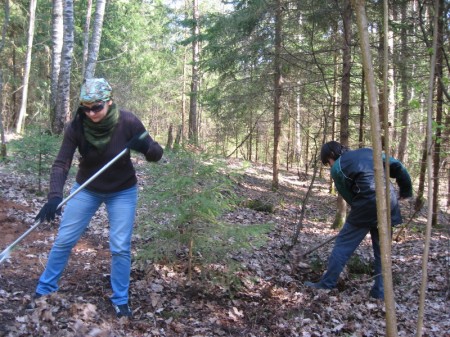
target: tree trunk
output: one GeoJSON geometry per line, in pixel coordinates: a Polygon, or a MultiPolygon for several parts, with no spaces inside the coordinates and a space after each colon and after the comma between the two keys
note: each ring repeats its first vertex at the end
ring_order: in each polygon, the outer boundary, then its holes
{"type": "MultiPolygon", "coordinates": [[[[301,96],[300,89],[296,93],[295,91],[296,109],[294,129],[294,138],[295,136],[294,145],[294,157],[298,167],[302,166],[301,165],[302,135],[301,112],[301,96]]],[[[300,82],[298,82],[298,87],[300,88],[300,82]]]]}
{"type": "MultiPolygon", "coordinates": [[[[3,119],[3,71],[4,70],[0,69],[0,142],[0,159],[6,158],[7,154],[6,141],[4,126],[3,119]]],[[[5,1],[8,3],[8,0],[5,1]]],[[[1,51],[0,54],[1,56],[1,51]]]]}
{"type": "MultiPolygon", "coordinates": [[[[409,116],[409,111],[408,102],[409,96],[408,83],[408,79],[406,65],[404,61],[408,57],[407,52],[407,29],[404,24],[401,29],[400,35],[401,51],[401,56],[398,63],[399,73],[401,81],[401,85],[402,99],[400,103],[401,119],[401,125],[400,139],[398,148],[397,157],[400,161],[404,162],[407,157],[406,154],[408,138],[409,116]]],[[[407,2],[403,2],[401,5],[401,12],[402,22],[406,21],[407,15],[407,2]]]]}
{"type": "Polygon", "coordinates": [[[97,0],[95,13],[93,29],[90,43],[89,44],[89,49],[86,67],[86,70],[84,74],[84,79],[89,78],[93,78],[95,74],[95,70],[99,52],[101,40],[103,24],[104,17],[106,4],[106,0],[97,0]]]}
{"type": "Polygon", "coordinates": [[[364,83],[365,81],[365,77],[364,70],[362,70],[361,75],[361,84],[360,103],[359,130],[358,147],[360,148],[364,147],[364,126],[365,106],[365,87],[364,83]]]}
{"type": "MultiPolygon", "coordinates": [[[[340,134],[340,143],[345,146],[349,146],[349,115],[350,93],[351,63],[351,54],[352,32],[351,26],[352,24],[352,10],[350,0],[345,0],[343,6],[342,18],[343,22],[343,53],[342,58],[343,64],[341,85],[341,89],[340,134]]],[[[347,205],[341,195],[338,195],[337,202],[337,209],[334,221],[331,228],[341,228],[345,222],[347,205]]]]}
{"type": "Polygon", "coordinates": [[[63,12],[64,26],[64,32],[63,45],[61,59],[61,68],[58,83],[58,92],[57,107],[56,111],[54,132],[60,135],[63,131],[65,123],[69,121],[71,117],[70,108],[70,94],[71,72],[74,38],[74,23],[73,0],[64,0],[63,12]]]}
{"type": "MultiPolygon", "coordinates": [[[[0,135],[1,139],[0,158],[5,158],[7,155],[6,141],[4,125],[3,120],[3,106],[4,108],[3,101],[3,62],[0,62],[0,135]]],[[[4,20],[3,24],[0,45],[0,55],[3,55],[3,49],[5,44],[6,34],[7,29],[9,24],[9,15],[10,9],[9,4],[9,0],[5,0],[4,9],[4,20]]],[[[3,58],[0,59],[3,60],[3,58]]]]}
{"type": "MultiPolygon", "coordinates": [[[[17,57],[16,53],[17,45],[16,47],[15,44],[12,47],[12,61],[13,75],[13,79],[11,84],[12,88],[12,100],[11,105],[12,115],[10,119],[10,121],[7,125],[7,129],[10,127],[15,126],[17,122],[18,116],[19,107],[18,106],[18,92],[17,83],[19,83],[18,72],[19,66],[17,62],[17,57]]],[[[13,42],[15,38],[15,34],[13,31],[12,33],[12,40],[13,42]]]]}
{"type": "MultiPolygon", "coordinates": [[[[329,123],[331,126],[331,140],[336,140],[336,126],[337,106],[339,98],[338,90],[339,84],[338,85],[339,79],[339,68],[338,59],[340,62],[339,53],[340,52],[337,48],[333,54],[333,91],[332,106],[331,121],[328,121],[325,117],[324,135],[325,133],[324,144],[327,140],[326,136],[329,132],[327,131],[329,123]]],[[[334,38],[337,42],[339,40],[338,23],[337,20],[333,28],[333,32],[334,38]]],[[[330,194],[335,193],[334,186],[334,182],[331,176],[329,178],[329,190],[330,194]]],[[[339,214],[339,218],[343,221],[346,219],[341,217],[342,211],[339,210],[343,207],[337,206],[336,215],[339,214]]],[[[336,226],[340,228],[343,225],[335,222],[332,227],[336,226]]],[[[322,176],[323,165],[320,165],[320,170],[319,176],[322,176]]],[[[340,221],[336,216],[335,221],[340,221]]]]}
{"type": "MultiPolygon", "coordinates": [[[[433,227],[437,225],[438,221],[439,201],[439,184],[440,180],[439,178],[441,158],[443,119],[443,93],[444,89],[442,80],[437,82],[436,99],[436,120],[435,120],[437,127],[435,132],[434,141],[433,166],[433,180],[435,188],[433,190],[432,224],[433,227]]],[[[438,17],[437,36],[436,63],[436,76],[439,80],[443,78],[443,55],[442,51],[443,45],[443,17],[444,13],[442,0],[440,0],[438,17]]]]}
{"type": "Polygon", "coordinates": [[[63,18],[63,0],[53,0],[52,17],[52,49],[51,72],[51,82],[50,105],[50,110],[52,129],[54,132],[56,129],[55,125],[56,117],[56,111],[58,92],[58,83],[60,71],[61,63],[61,56],[63,44],[63,31],[64,27],[63,18]]]}
{"type": "MultiPolygon", "coordinates": [[[[383,116],[384,142],[384,147],[385,153],[388,158],[390,157],[390,140],[391,138],[389,124],[391,107],[391,95],[392,91],[389,82],[394,84],[389,67],[390,46],[392,39],[390,36],[388,20],[389,22],[389,11],[388,0],[384,0],[383,3],[384,12],[383,19],[383,30],[384,34],[383,45],[383,91],[385,94],[383,97],[383,116]]],[[[386,160],[384,169],[385,183],[386,210],[387,214],[391,214],[390,180],[390,169],[389,160],[386,160]]],[[[391,238],[391,216],[386,216],[387,225],[386,230],[391,238]]],[[[391,245],[388,250],[391,251],[391,245]]]]}
{"type": "Polygon", "coordinates": [[[167,139],[167,141],[165,149],[171,150],[172,149],[173,149],[174,140],[173,133],[173,124],[171,123],[169,127],[167,139]]]}
{"type": "Polygon", "coordinates": [[[439,0],[434,0],[434,21],[433,26],[434,28],[432,49],[433,51],[430,63],[430,68],[429,83],[427,103],[427,136],[426,140],[427,158],[427,170],[428,190],[427,194],[428,202],[427,226],[426,230],[424,250],[422,260],[422,282],[420,291],[418,317],[416,332],[416,337],[422,336],[423,324],[425,308],[425,299],[427,287],[427,263],[429,254],[432,223],[432,211],[431,213],[433,202],[433,182],[432,153],[432,135],[433,100],[436,63],[436,54],[437,50],[439,17],[438,18],[439,8],[439,0]]]}
{"type": "Polygon", "coordinates": [[[420,163],[419,180],[417,191],[417,193],[415,203],[415,211],[419,211],[423,204],[423,198],[425,183],[426,168],[427,148],[426,139],[423,143],[422,150],[422,155],[420,163]]]}
{"type": "Polygon", "coordinates": [[[273,117],[274,135],[273,155],[272,162],[273,170],[272,189],[276,190],[279,186],[279,144],[281,136],[281,119],[280,115],[281,109],[282,83],[281,57],[282,39],[281,35],[282,25],[282,13],[281,0],[276,0],[275,5],[275,39],[274,72],[274,113],[273,117]]]}
{"type": "Polygon", "coordinates": [[[35,27],[35,20],[37,0],[30,0],[30,16],[29,23],[28,38],[26,58],[25,65],[23,81],[22,95],[22,99],[21,106],[16,126],[16,132],[20,134],[24,131],[25,119],[27,110],[28,92],[29,80],[31,65],[31,56],[32,52],[33,42],[35,27]]]}
{"type": "Polygon", "coordinates": [[[447,153],[447,157],[446,155],[444,170],[446,170],[447,174],[446,173],[447,183],[447,196],[448,194],[447,200],[446,207],[450,209],[450,114],[448,114],[445,119],[444,133],[443,135],[444,153],[447,153]]]}
{"type": "Polygon", "coordinates": [[[197,103],[198,97],[199,75],[198,62],[199,64],[199,17],[198,0],[193,0],[193,20],[192,35],[193,39],[192,44],[192,74],[191,85],[190,100],[189,123],[189,135],[188,135],[190,143],[198,145],[198,132],[199,134],[198,125],[198,108],[197,103]]]}
{"type": "Polygon", "coordinates": [[[86,19],[84,27],[83,36],[83,51],[82,66],[82,70],[81,74],[85,75],[86,71],[86,66],[88,58],[89,46],[89,39],[90,27],[92,11],[92,0],[87,0],[86,19]]]}
{"type": "Polygon", "coordinates": [[[392,278],[392,271],[390,251],[391,243],[391,238],[387,229],[388,221],[385,192],[385,185],[380,134],[380,126],[376,87],[370,48],[367,21],[365,10],[365,2],[362,0],[353,0],[354,9],[355,9],[359,33],[360,33],[360,41],[364,71],[365,71],[371,124],[371,135],[374,153],[374,160],[375,182],[377,206],[378,229],[380,236],[381,254],[385,295],[386,319],[386,335],[392,337],[398,336],[393,287],[392,278]]]}

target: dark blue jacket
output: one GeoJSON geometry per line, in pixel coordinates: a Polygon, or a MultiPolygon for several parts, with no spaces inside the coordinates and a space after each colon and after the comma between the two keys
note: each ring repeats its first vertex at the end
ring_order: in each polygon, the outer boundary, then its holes
{"type": "MultiPolygon", "coordinates": [[[[346,220],[349,224],[360,227],[371,227],[377,225],[376,197],[373,158],[373,150],[368,148],[363,148],[344,153],[337,159],[331,169],[331,175],[339,192],[351,208],[350,212],[346,220]]],[[[391,157],[389,158],[390,172],[390,177],[395,178],[399,189],[399,194],[401,198],[412,197],[412,186],[411,179],[408,172],[401,162],[391,157]]],[[[391,194],[391,225],[394,226],[402,223],[402,219],[395,190],[391,184],[390,188],[391,194]]],[[[383,162],[386,160],[383,155],[383,162]]]]}

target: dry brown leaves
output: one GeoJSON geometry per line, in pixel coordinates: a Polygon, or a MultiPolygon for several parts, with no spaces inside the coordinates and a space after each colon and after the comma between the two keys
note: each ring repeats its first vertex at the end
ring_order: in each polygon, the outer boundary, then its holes
{"type": "MultiPolygon", "coordinates": [[[[106,215],[103,209],[98,212],[85,236],[75,248],[70,262],[61,280],[61,289],[58,293],[38,299],[33,305],[31,297],[57,230],[57,223],[44,226],[28,237],[4,264],[0,265],[0,336],[246,336],[250,337],[273,336],[385,336],[385,308],[382,302],[371,299],[368,295],[372,282],[371,275],[352,275],[346,270],[342,275],[338,288],[333,290],[311,290],[302,285],[305,280],[316,280],[323,271],[332,243],[321,248],[295,264],[292,258],[337,233],[329,228],[334,215],[334,197],[327,194],[326,181],[315,186],[298,244],[292,253],[287,251],[298,220],[298,205],[308,186],[308,177],[302,176],[302,181],[294,174],[284,173],[281,191],[272,193],[266,168],[252,167],[239,187],[241,194],[249,198],[262,197],[277,201],[278,207],[274,214],[261,213],[244,208],[237,209],[223,217],[228,221],[245,225],[272,221],[277,224],[266,246],[252,251],[235,251],[234,259],[242,263],[243,269],[235,274],[237,281],[227,287],[203,279],[188,283],[184,265],[150,264],[144,267],[133,265],[130,295],[134,316],[132,320],[116,318],[110,306],[108,234],[106,215]]],[[[393,242],[392,256],[397,319],[400,336],[411,336],[415,334],[421,277],[423,246],[423,231],[426,215],[423,210],[399,242],[393,242]]],[[[428,286],[425,316],[424,336],[450,337],[449,274],[449,233],[435,228],[432,233],[432,243],[428,265],[428,286]]],[[[8,174],[0,170],[0,206],[1,250],[27,228],[45,199],[36,195],[26,177],[8,174]]],[[[368,237],[356,252],[363,261],[370,261],[372,256],[370,241],[368,237]]],[[[442,218],[448,222],[448,214],[442,213],[442,218]]],[[[139,246],[139,238],[134,238],[134,245],[139,246]]]]}

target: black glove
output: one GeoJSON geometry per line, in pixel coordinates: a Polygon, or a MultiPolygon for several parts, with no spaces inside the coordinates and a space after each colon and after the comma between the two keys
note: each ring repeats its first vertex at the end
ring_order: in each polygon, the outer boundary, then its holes
{"type": "Polygon", "coordinates": [[[146,132],[145,134],[140,134],[133,136],[133,138],[127,143],[126,147],[133,150],[146,154],[149,148],[149,144],[146,132]]]}
{"type": "Polygon", "coordinates": [[[49,200],[42,208],[38,214],[35,218],[35,220],[36,220],[40,219],[41,223],[45,219],[49,222],[55,219],[55,215],[61,215],[61,208],[57,209],[58,205],[62,202],[62,198],[58,197],[54,197],[49,200]]]}

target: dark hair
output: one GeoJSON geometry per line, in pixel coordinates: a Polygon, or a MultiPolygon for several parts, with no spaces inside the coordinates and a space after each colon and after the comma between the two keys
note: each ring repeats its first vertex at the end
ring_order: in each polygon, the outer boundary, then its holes
{"type": "Polygon", "coordinates": [[[337,160],[341,155],[349,150],[348,147],[342,145],[338,142],[334,141],[331,141],[326,143],[322,146],[320,155],[322,163],[325,165],[329,163],[329,159],[337,160]]]}

